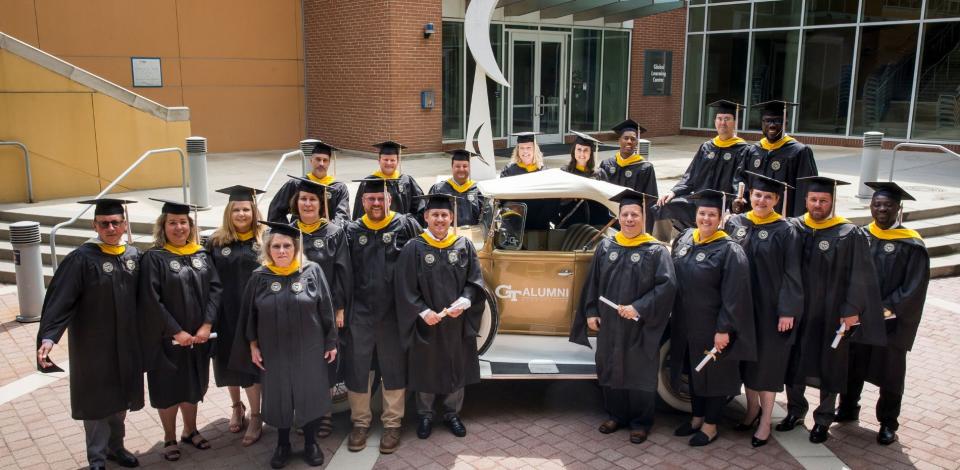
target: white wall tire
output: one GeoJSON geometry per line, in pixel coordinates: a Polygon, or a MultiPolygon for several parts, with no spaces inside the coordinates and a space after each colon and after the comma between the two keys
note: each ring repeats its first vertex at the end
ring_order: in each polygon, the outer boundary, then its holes
{"type": "Polygon", "coordinates": [[[659,352],[659,366],[658,375],[657,394],[664,404],[675,410],[688,413],[691,412],[690,396],[685,392],[676,390],[672,387],[670,375],[671,373],[669,363],[670,347],[671,341],[667,340],[661,346],[659,352]]]}

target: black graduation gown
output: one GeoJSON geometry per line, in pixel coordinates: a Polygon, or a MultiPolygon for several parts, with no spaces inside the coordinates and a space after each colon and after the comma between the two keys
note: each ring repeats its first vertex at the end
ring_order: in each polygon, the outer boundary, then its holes
{"type": "MultiPolygon", "coordinates": [[[[804,200],[807,192],[798,186],[797,179],[803,177],[819,175],[812,150],[807,146],[793,139],[776,150],[768,151],[763,149],[760,143],[756,143],[744,157],[741,166],[741,170],[747,170],[787,183],[798,190],[791,193],[786,210],[782,207],[782,199],[775,210],[787,217],[801,216],[806,212],[804,200]]],[[[746,182],[745,175],[740,170],[734,184],[742,181],[746,182]]]]}
{"type": "Polygon", "coordinates": [[[738,396],[741,389],[740,362],[756,360],[756,342],[750,284],[743,281],[749,276],[749,264],[742,248],[727,236],[704,244],[694,244],[693,229],[688,229],[675,240],[672,253],[678,289],[671,319],[671,374],[675,389],[679,389],[682,373],[688,372],[692,386],[699,397],[738,396]],[[714,346],[715,333],[728,333],[731,341],[716,361],[709,362],[699,373],[694,369],[714,346]]]}
{"type": "Polygon", "coordinates": [[[887,333],[887,346],[851,345],[851,367],[864,369],[866,380],[894,393],[903,393],[906,363],[906,352],[912,349],[921,317],[929,280],[929,256],[922,239],[910,238],[887,240],[876,238],[865,228],[865,235],[869,241],[880,288],[882,306],[895,314],[896,318],[884,321],[887,333]]]}
{"type": "MultiPolygon", "coordinates": [[[[419,219],[422,214],[424,206],[424,201],[413,198],[424,195],[422,190],[413,177],[407,174],[401,174],[398,179],[398,183],[387,183],[388,192],[391,196],[391,209],[399,214],[410,214],[419,219]]],[[[364,215],[364,209],[362,203],[362,196],[365,183],[361,182],[355,197],[352,220],[358,219],[364,215]]],[[[365,178],[379,178],[375,175],[370,175],[365,178]]]]}
{"type": "Polygon", "coordinates": [[[212,331],[218,331],[217,318],[222,288],[217,271],[212,267],[209,253],[202,249],[189,256],[178,255],[161,248],[152,248],[143,255],[138,294],[138,308],[149,324],[145,346],[150,349],[148,357],[152,366],[147,375],[151,407],[167,408],[180,403],[196,403],[202,400],[208,387],[211,349],[211,342],[190,348],[171,344],[173,336],[181,331],[193,334],[206,322],[214,325],[212,331]]]}
{"type": "Polygon", "coordinates": [[[228,368],[235,340],[243,341],[243,331],[238,331],[240,306],[243,291],[253,271],[260,266],[258,259],[261,249],[255,237],[245,241],[236,241],[224,246],[214,246],[209,240],[205,247],[219,276],[223,291],[218,309],[216,330],[219,336],[214,343],[214,353],[213,366],[215,383],[218,387],[231,386],[249,387],[258,381],[258,375],[246,373],[228,368]]]}
{"type": "Polygon", "coordinates": [[[819,387],[822,392],[843,393],[846,387],[850,343],[885,345],[885,333],[880,302],[880,292],[868,243],[861,230],[855,224],[843,223],[824,229],[813,229],[804,222],[803,217],[789,219],[798,229],[802,244],[801,264],[804,295],[804,310],[791,356],[786,379],[788,385],[806,384],[819,387]],[[861,325],[841,340],[836,350],[830,347],[840,325],[840,318],[858,314],[861,325]]]}
{"type": "Polygon", "coordinates": [[[731,193],[737,193],[734,184],[734,176],[750,146],[745,142],[738,143],[725,147],[719,147],[712,139],[703,143],[693,157],[688,167],[678,182],[671,190],[675,196],[666,204],[658,209],[658,219],[673,219],[683,229],[695,227],[696,205],[686,198],[695,192],[705,189],[709,189],[731,193]]]}
{"type": "Polygon", "coordinates": [[[396,267],[399,272],[408,274],[396,278],[395,287],[399,324],[408,360],[408,377],[407,388],[417,392],[448,394],[480,381],[479,361],[476,340],[487,297],[476,251],[472,243],[464,237],[459,237],[450,247],[442,249],[431,246],[421,237],[416,237],[404,246],[396,267]],[[445,317],[435,326],[428,326],[419,314],[427,308],[439,313],[461,297],[469,299],[472,306],[457,318],[445,317]]]}
{"type": "Polygon", "coordinates": [[[336,348],[337,332],[334,323],[334,312],[329,291],[322,270],[316,263],[305,262],[301,272],[295,271],[288,276],[276,275],[265,266],[254,271],[243,295],[241,309],[247,343],[258,340],[265,370],[259,371],[262,387],[262,413],[264,422],[278,428],[300,427],[328,413],[331,405],[325,352],[336,348]]]}
{"type": "MultiPolygon", "coordinates": [[[[573,225],[578,224],[598,225],[602,226],[607,224],[613,216],[606,207],[596,201],[584,200],[581,204],[579,199],[561,200],[558,209],[558,215],[555,223],[560,224],[566,216],[566,222],[557,228],[568,228],[573,225]]],[[[591,179],[600,179],[598,171],[591,172],[580,171],[575,168],[562,167],[562,170],[575,175],[591,179]]]]}
{"type": "Polygon", "coordinates": [[[742,362],[742,376],[745,386],[753,390],[778,392],[782,391],[791,348],[795,340],[803,310],[803,287],[800,263],[800,240],[795,227],[784,219],[756,226],[744,213],[730,218],[724,228],[733,240],[740,244],[746,254],[750,267],[750,276],[757,349],[756,361],[742,362]],[[793,317],[795,327],[784,334],[778,331],[779,317],[793,317]]]}
{"type": "Polygon", "coordinates": [[[345,333],[341,340],[344,355],[343,370],[345,383],[351,392],[368,393],[368,373],[375,368],[379,371],[386,389],[393,390],[406,388],[406,358],[403,353],[394,295],[394,277],[396,264],[403,246],[423,230],[412,216],[397,213],[385,228],[376,231],[368,228],[361,219],[350,223],[346,229],[353,275],[351,309],[345,314],[345,333]]]}
{"type": "Polygon", "coordinates": [[[596,363],[599,385],[615,389],[628,389],[654,392],[657,388],[660,342],[668,323],[676,289],[674,270],[667,247],[657,242],[645,243],[635,247],[625,247],[608,238],[601,241],[595,251],[572,324],[569,341],[589,347],[587,318],[599,316],[601,323],[597,338],[596,363]],[[620,305],[631,304],[642,317],[639,321],[623,319],[615,310],[599,301],[600,295],[620,305]]]}
{"type": "Polygon", "coordinates": [[[46,291],[37,338],[38,349],[43,339],[49,339],[57,344],[67,328],[69,338],[71,417],[77,420],[97,420],[125,410],[138,410],[144,407],[143,374],[139,312],[137,308],[137,287],[139,272],[139,251],[129,244],[122,255],[104,254],[96,243],[84,243],[64,258],[46,291]]]}
{"type": "MultiPolygon", "coordinates": [[[[349,200],[349,190],[344,182],[335,181],[328,186],[327,197],[327,208],[332,222],[342,226],[350,221],[349,200]]],[[[268,221],[279,223],[289,223],[288,216],[290,212],[290,202],[298,190],[298,182],[294,180],[288,180],[277,192],[270,203],[268,211],[268,221]]],[[[323,207],[320,212],[323,214],[323,207]]]]}
{"type": "Polygon", "coordinates": [[[443,181],[432,186],[427,194],[446,194],[460,197],[457,201],[457,224],[461,226],[479,225],[482,217],[484,198],[475,184],[462,193],[453,188],[448,181],[443,181]]]}
{"type": "Polygon", "coordinates": [[[648,216],[646,222],[646,231],[651,233],[655,219],[655,207],[658,191],[654,166],[645,159],[633,164],[623,167],[619,166],[615,156],[600,162],[599,175],[601,180],[636,190],[654,197],[648,203],[647,212],[648,216]]]}

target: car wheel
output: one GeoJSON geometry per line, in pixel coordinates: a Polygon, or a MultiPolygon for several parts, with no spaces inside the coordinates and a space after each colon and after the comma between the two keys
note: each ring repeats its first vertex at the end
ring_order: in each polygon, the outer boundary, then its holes
{"type": "Polygon", "coordinates": [[[477,340],[478,355],[483,355],[492,344],[498,328],[499,322],[499,316],[497,311],[495,302],[492,295],[488,292],[485,300],[484,309],[481,319],[477,340]]]}
{"type": "Polygon", "coordinates": [[[670,340],[667,340],[661,345],[659,353],[659,372],[657,388],[657,394],[664,404],[676,410],[684,412],[691,412],[691,407],[688,382],[688,378],[685,374],[681,378],[681,384],[682,390],[677,390],[672,387],[670,361],[670,340]]]}

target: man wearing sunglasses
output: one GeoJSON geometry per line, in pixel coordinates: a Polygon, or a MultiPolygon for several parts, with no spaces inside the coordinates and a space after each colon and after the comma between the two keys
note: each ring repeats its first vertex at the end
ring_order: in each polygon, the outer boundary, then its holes
{"type": "Polygon", "coordinates": [[[68,328],[69,339],[71,414],[74,419],[83,421],[86,438],[87,458],[91,469],[104,469],[108,459],[123,467],[135,467],[139,465],[137,458],[124,448],[125,420],[126,412],[143,409],[143,373],[136,304],[140,253],[134,246],[124,244],[123,236],[127,228],[125,204],[135,201],[104,198],[80,202],[96,205],[93,225],[96,235],[74,250],[63,259],[46,292],[37,339],[37,367],[42,373],[63,371],[52,362],[50,353],[68,328]]]}
{"type": "MultiPolygon", "coordinates": [[[[788,110],[798,104],[776,100],[753,105],[761,108],[761,125],[763,137],[755,146],[755,150],[749,160],[745,158],[734,182],[746,181],[742,172],[746,170],[783,182],[797,189],[795,196],[786,202],[786,207],[782,207],[785,201],[781,201],[774,210],[786,217],[802,216],[806,210],[804,204],[806,189],[797,187],[797,179],[810,176],[817,176],[818,172],[813,152],[810,148],[786,134],[788,110]]],[[[747,201],[738,198],[734,203],[734,211],[739,213],[748,210],[747,201]]]]}

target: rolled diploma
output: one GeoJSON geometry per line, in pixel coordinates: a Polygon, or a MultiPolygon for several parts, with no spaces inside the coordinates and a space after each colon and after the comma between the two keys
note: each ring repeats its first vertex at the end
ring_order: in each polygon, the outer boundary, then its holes
{"type": "MultiPolygon", "coordinates": [[[[600,295],[599,300],[612,308],[616,310],[619,310],[619,306],[613,302],[606,298],[600,295]]],[[[635,321],[639,321],[639,314],[632,319],[635,321]]]]}
{"type": "MultiPolygon", "coordinates": [[[[216,339],[218,335],[217,334],[216,332],[211,332],[208,338],[211,339],[216,339]]],[[[175,340],[171,340],[172,344],[174,345],[178,345],[177,341],[175,340]]]]}
{"type": "Polygon", "coordinates": [[[710,352],[706,355],[696,367],[695,370],[696,372],[700,372],[717,353],[719,352],[717,348],[713,347],[710,352]]]}
{"type": "Polygon", "coordinates": [[[837,329],[835,337],[831,344],[831,349],[836,349],[838,346],[847,329],[845,323],[841,323],[840,327],[837,329]]]}
{"type": "Polygon", "coordinates": [[[447,308],[436,314],[441,318],[447,317],[447,310],[462,308],[467,308],[467,302],[461,301],[458,297],[458,300],[456,301],[447,308]]]}

